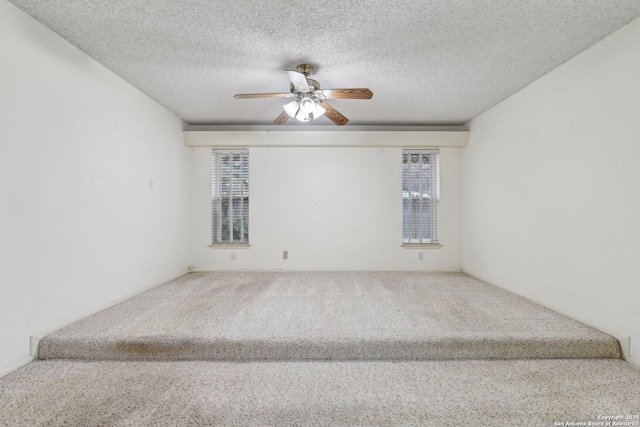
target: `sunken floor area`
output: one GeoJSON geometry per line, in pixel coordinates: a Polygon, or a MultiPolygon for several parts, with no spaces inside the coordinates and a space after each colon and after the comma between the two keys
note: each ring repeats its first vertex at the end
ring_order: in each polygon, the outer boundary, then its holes
{"type": "Polygon", "coordinates": [[[370,272],[219,272],[188,274],[46,336],[39,343],[39,360],[0,379],[0,426],[267,425],[484,425],[555,425],[560,422],[597,422],[599,415],[640,415],[640,371],[621,360],[620,346],[615,338],[462,273],[370,272]]]}

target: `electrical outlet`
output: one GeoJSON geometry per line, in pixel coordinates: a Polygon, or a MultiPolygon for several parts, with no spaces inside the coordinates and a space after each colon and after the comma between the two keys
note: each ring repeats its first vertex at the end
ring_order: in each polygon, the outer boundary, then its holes
{"type": "Polygon", "coordinates": [[[423,260],[424,259],[423,254],[423,252],[419,252],[418,254],[418,258],[419,260],[423,260]]]}
{"type": "Polygon", "coordinates": [[[286,260],[288,259],[288,251],[283,251],[283,259],[286,260]]]}
{"type": "Polygon", "coordinates": [[[231,252],[230,260],[231,258],[231,260],[235,260],[236,258],[236,254],[235,252],[231,252]]]}

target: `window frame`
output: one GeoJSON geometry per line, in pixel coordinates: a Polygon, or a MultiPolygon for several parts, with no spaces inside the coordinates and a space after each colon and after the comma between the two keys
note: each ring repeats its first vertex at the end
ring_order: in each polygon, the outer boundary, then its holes
{"type": "Polygon", "coordinates": [[[250,200],[250,152],[247,148],[227,149],[219,149],[213,148],[211,156],[211,190],[210,195],[211,199],[211,230],[209,247],[216,248],[250,248],[249,224],[250,200]],[[229,166],[228,188],[228,196],[223,192],[222,158],[225,154],[231,156],[230,164],[235,154],[240,155],[239,177],[240,183],[240,195],[234,194],[233,187],[233,164],[229,166]],[[229,240],[222,240],[223,214],[223,199],[228,198],[227,207],[230,211],[229,220],[229,240]],[[234,240],[234,225],[233,208],[235,200],[239,200],[240,212],[240,240],[234,240]],[[216,204],[219,214],[219,221],[216,221],[216,204]],[[246,198],[246,214],[244,210],[244,204],[246,198]]]}
{"type": "MultiPolygon", "coordinates": [[[[431,248],[436,249],[442,247],[440,235],[440,205],[441,201],[440,186],[440,149],[402,149],[402,247],[415,249],[418,248],[431,248]],[[404,157],[407,154],[409,166],[411,163],[411,156],[416,154],[420,156],[420,168],[422,171],[422,156],[426,154],[429,155],[430,170],[428,198],[423,197],[426,193],[422,187],[423,183],[423,175],[420,171],[419,197],[412,198],[412,187],[410,181],[405,192],[405,180],[404,157]],[[412,200],[420,200],[420,218],[418,230],[419,239],[415,240],[411,237],[414,231],[415,224],[412,224],[412,200]],[[429,220],[427,224],[423,223],[424,217],[422,210],[424,206],[424,200],[431,200],[429,220]],[[430,228],[429,235],[429,239],[425,241],[425,225],[430,228]],[[408,219],[405,215],[405,201],[408,201],[408,219]],[[407,230],[408,238],[405,238],[405,230],[407,230]],[[404,196],[406,191],[407,197],[404,196]]],[[[409,176],[411,176],[411,170],[409,170],[409,176]]]]}

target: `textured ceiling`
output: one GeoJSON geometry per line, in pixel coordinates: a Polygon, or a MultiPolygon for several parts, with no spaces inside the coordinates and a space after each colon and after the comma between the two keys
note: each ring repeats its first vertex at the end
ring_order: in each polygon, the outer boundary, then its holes
{"type": "MultiPolygon", "coordinates": [[[[160,0],[11,0],[11,1],[190,124],[235,125],[263,125],[271,123],[281,112],[284,99],[233,99],[235,93],[286,92],[290,84],[283,70],[292,68],[305,61],[318,67],[313,77],[325,88],[369,87],[374,93],[373,100],[333,100],[331,104],[350,119],[350,125],[461,125],[476,116],[639,16],[640,0],[411,0],[407,1],[369,0],[338,1],[160,0]]],[[[334,126],[324,116],[312,124],[334,126]]]]}

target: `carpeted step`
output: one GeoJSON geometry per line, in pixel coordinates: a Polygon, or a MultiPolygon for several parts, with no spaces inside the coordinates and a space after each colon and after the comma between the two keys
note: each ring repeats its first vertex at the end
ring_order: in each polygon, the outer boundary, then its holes
{"type": "Polygon", "coordinates": [[[583,360],[440,361],[422,362],[271,362],[235,363],[201,361],[193,362],[36,361],[0,380],[0,425],[16,427],[59,426],[230,426],[234,425],[339,426],[519,426],[590,425],[605,425],[606,421],[625,423],[608,425],[638,425],[638,418],[602,418],[607,417],[637,417],[640,412],[640,371],[621,360],[583,360]]]}
{"type": "Polygon", "coordinates": [[[483,282],[460,273],[372,272],[218,272],[189,274],[48,335],[40,342],[39,357],[43,359],[145,360],[396,360],[471,359],[604,358],[620,358],[619,342],[608,335],[483,282]]]}
{"type": "Polygon", "coordinates": [[[459,359],[549,359],[572,358],[620,358],[620,353],[615,341],[606,336],[596,339],[529,337],[463,336],[459,335],[454,337],[424,337],[411,340],[405,339],[368,340],[359,338],[347,339],[306,339],[301,337],[250,339],[217,339],[211,338],[158,336],[134,338],[123,338],[119,340],[56,340],[48,338],[41,343],[40,359],[126,360],[217,360],[221,361],[292,360],[436,360],[459,359]]]}

